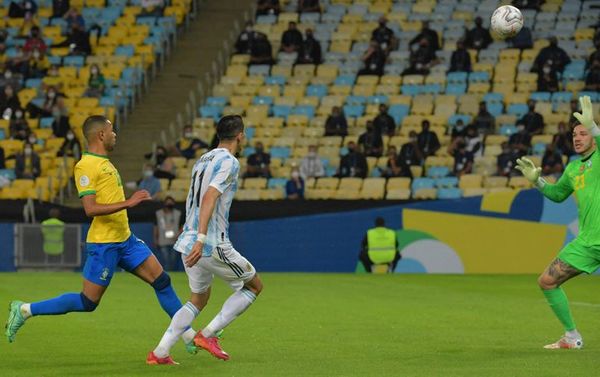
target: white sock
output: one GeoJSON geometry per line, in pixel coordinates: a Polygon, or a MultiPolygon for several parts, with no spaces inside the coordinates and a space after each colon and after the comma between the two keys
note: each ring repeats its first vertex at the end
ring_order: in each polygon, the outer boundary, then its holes
{"type": "Polygon", "coordinates": [[[158,358],[163,358],[169,355],[170,350],[187,328],[191,325],[193,321],[199,313],[199,311],[194,305],[189,302],[187,302],[173,317],[168,329],[167,329],[155,350],[154,353],[158,358]]]}
{"type": "Polygon", "coordinates": [[[219,331],[223,329],[246,310],[256,299],[256,295],[251,291],[245,288],[243,288],[231,295],[224,303],[221,311],[216,316],[202,331],[202,335],[206,337],[213,337],[219,331]]]}
{"type": "Polygon", "coordinates": [[[31,305],[30,303],[26,303],[22,305],[21,305],[20,309],[22,316],[23,314],[24,319],[26,319],[32,316],[31,309],[31,305]]]}
{"type": "Polygon", "coordinates": [[[196,334],[196,330],[195,332],[191,327],[186,330],[185,330],[181,336],[181,337],[185,344],[192,342],[196,334]]]}
{"type": "Polygon", "coordinates": [[[582,337],[580,333],[575,329],[574,330],[568,331],[566,331],[566,336],[572,339],[582,339],[582,337]]]}

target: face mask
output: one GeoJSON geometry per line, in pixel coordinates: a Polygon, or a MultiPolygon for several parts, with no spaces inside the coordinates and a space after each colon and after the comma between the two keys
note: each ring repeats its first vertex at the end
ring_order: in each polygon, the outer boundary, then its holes
{"type": "Polygon", "coordinates": [[[525,128],[524,126],[520,126],[518,127],[517,128],[518,132],[522,132],[526,129],[525,128]]]}
{"type": "Polygon", "coordinates": [[[40,55],[39,51],[35,51],[33,52],[33,56],[35,59],[39,59],[40,55]]]}
{"type": "Polygon", "coordinates": [[[411,136],[410,141],[414,143],[415,141],[416,143],[417,139],[416,137],[412,137],[411,136]]]}
{"type": "Polygon", "coordinates": [[[56,95],[56,93],[54,92],[48,92],[48,94],[47,95],[49,99],[54,99],[56,95]]]}
{"type": "Polygon", "coordinates": [[[16,111],[18,112],[15,112],[15,116],[17,119],[21,119],[23,115],[24,114],[20,111],[16,111]]]}
{"type": "Polygon", "coordinates": [[[184,138],[188,139],[192,139],[193,138],[193,134],[191,132],[187,132],[184,134],[184,138]]]}
{"type": "Polygon", "coordinates": [[[37,143],[37,139],[34,137],[32,137],[28,139],[29,144],[33,144],[32,145],[37,143]]]}
{"type": "Polygon", "coordinates": [[[14,93],[12,90],[7,90],[6,92],[5,90],[5,95],[8,97],[12,97],[14,93]]]}
{"type": "Polygon", "coordinates": [[[7,79],[13,78],[12,77],[12,73],[11,71],[7,71],[4,73],[4,77],[7,79]]]}
{"type": "Polygon", "coordinates": [[[549,67],[545,67],[544,66],[543,71],[545,74],[549,74],[551,72],[551,68],[549,67]]]}
{"type": "Polygon", "coordinates": [[[153,171],[151,170],[145,170],[143,174],[145,178],[148,178],[153,176],[153,171]]]}
{"type": "Polygon", "coordinates": [[[74,135],[72,134],[67,134],[66,137],[67,140],[72,140],[74,139],[74,135]]]}
{"type": "Polygon", "coordinates": [[[246,32],[251,32],[252,31],[252,27],[250,26],[249,26],[245,28],[246,32]]]}
{"type": "Polygon", "coordinates": [[[92,69],[91,68],[91,73],[95,75],[98,74],[98,69],[94,69],[96,68],[92,69]]]}
{"type": "Polygon", "coordinates": [[[315,158],[317,154],[316,153],[315,151],[309,151],[308,153],[308,157],[313,158],[315,158]]]}
{"type": "Polygon", "coordinates": [[[24,150],[24,154],[28,156],[32,154],[32,149],[30,148],[25,148],[24,150]]]}
{"type": "Polygon", "coordinates": [[[299,173],[295,171],[291,173],[291,177],[294,179],[298,179],[299,177],[299,173]]]}

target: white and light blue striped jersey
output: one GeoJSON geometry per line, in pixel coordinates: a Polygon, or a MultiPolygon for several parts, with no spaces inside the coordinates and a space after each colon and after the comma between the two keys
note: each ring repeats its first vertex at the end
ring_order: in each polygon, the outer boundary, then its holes
{"type": "Polygon", "coordinates": [[[193,168],[191,184],[186,203],[186,219],[183,231],[174,245],[174,249],[186,255],[190,253],[193,246],[197,239],[199,224],[199,217],[202,200],[209,186],[216,188],[221,194],[216,203],[215,208],[208,225],[207,236],[203,251],[203,256],[211,256],[213,248],[217,246],[230,243],[228,234],[229,226],[228,220],[230,207],[237,189],[238,176],[240,168],[239,162],[226,148],[218,148],[204,154],[198,159],[193,168]]]}

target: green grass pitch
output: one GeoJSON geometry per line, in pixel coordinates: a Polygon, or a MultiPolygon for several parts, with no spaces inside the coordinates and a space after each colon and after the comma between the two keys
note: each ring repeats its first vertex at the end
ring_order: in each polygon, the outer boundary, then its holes
{"type": "MultiPolygon", "coordinates": [[[[231,355],[230,361],[222,362],[203,352],[193,356],[187,354],[180,343],[174,348],[173,357],[182,365],[150,367],[144,363],[147,353],[156,345],[169,321],[158,305],[151,288],[134,277],[122,273],[116,275],[99,308],[93,314],[75,313],[64,316],[34,318],[26,323],[12,345],[4,338],[0,344],[0,376],[19,376],[287,376],[596,376],[600,343],[600,298],[598,294],[599,277],[582,277],[566,284],[574,315],[586,343],[585,349],[578,351],[548,351],[541,348],[543,344],[557,339],[562,333],[560,324],[552,315],[536,285],[536,276],[345,275],[341,274],[262,274],[265,289],[255,304],[226,330],[221,344],[231,355]]],[[[80,275],[73,273],[20,273],[0,275],[0,302],[6,307],[10,299],[37,300],[80,289],[80,275]]],[[[216,282],[210,304],[195,322],[195,328],[206,324],[218,310],[230,291],[223,283],[216,282]]],[[[175,289],[185,302],[188,292],[185,274],[172,273],[175,289]]]]}

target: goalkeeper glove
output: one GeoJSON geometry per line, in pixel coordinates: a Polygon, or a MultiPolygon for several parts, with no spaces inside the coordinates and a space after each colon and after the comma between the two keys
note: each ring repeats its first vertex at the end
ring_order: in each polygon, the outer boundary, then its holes
{"type": "Polygon", "coordinates": [[[515,169],[520,171],[526,179],[530,181],[533,184],[541,190],[545,184],[544,180],[540,178],[541,174],[541,167],[535,167],[534,163],[529,159],[525,157],[517,160],[517,165],[515,169]]]}
{"type": "Polygon", "coordinates": [[[581,107],[581,113],[577,112],[573,113],[573,115],[578,121],[582,125],[591,132],[591,134],[595,137],[600,135],[600,130],[594,121],[593,116],[593,108],[591,100],[589,96],[584,96],[579,98],[580,103],[581,107]]]}

